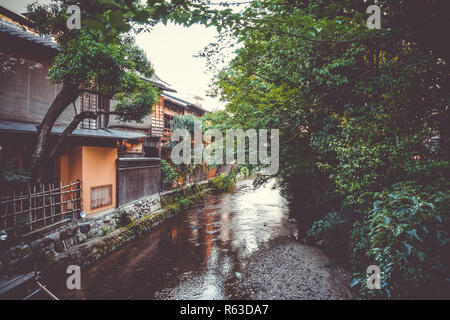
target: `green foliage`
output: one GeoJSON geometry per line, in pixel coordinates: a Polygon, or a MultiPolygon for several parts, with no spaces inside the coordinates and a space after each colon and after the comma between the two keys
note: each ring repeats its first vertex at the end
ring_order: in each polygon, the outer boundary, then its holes
{"type": "Polygon", "coordinates": [[[240,166],[235,168],[236,172],[239,172],[242,176],[244,179],[248,177],[250,174],[250,169],[246,166],[242,165],[240,166]]]}
{"type": "Polygon", "coordinates": [[[129,94],[120,93],[115,96],[118,101],[114,111],[118,116],[119,120],[125,122],[134,120],[138,122],[142,122],[143,118],[151,112],[153,106],[157,102],[159,95],[156,89],[150,84],[148,82],[138,81],[138,83],[136,86],[135,91],[129,94]]]}
{"type": "Polygon", "coordinates": [[[118,214],[116,220],[116,224],[117,228],[120,228],[128,225],[132,223],[133,221],[133,220],[130,215],[125,212],[126,211],[121,210],[118,214]]]}
{"type": "Polygon", "coordinates": [[[348,256],[347,252],[350,250],[349,243],[351,229],[352,225],[348,217],[336,212],[329,213],[322,219],[314,222],[311,228],[306,234],[310,241],[319,242],[320,246],[326,253],[331,254],[339,260],[339,262],[344,263],[348,262],[348,256]],[[342,255],[340,256],[335,255],[338,251],[342,255]]]}
{"type": "Polygon", "coordinates": [[[98,41],[95,32],[83,29],[81,29],[78,36],[68,40],[55,58],[49,71],[49,79],[56,83],[64,81],[74,84],[79,84],[89,87],[92,81],[96,83],[108,83],[112,81],[111,85],[120,85],[120,79],[123,73],[122,66],[126,64],[123,48],[118,43],[105,43],[98,41]],[[109,74],[110,78],[105,76],[109,74]]]}
{"type": "Polygon", "coordinates": [[[20,169],[17,169],[13,163],[1,161],[0,164],[0,194],[9,194],[13,190],[22,188],[26,186],[28,182],[29,178],[29,173],[20,169]]]}
{"type": "MultiPolygon", "coordinates": [[[[204,149],[204,144],[203,140],[198,143],[194,143],[191,147],[191,163],[187,164],[183,163],[172,167],[176,173],[176,178],[175,178],[180,185],[185,185],[189,181],[188,178],[192,178],[197,170],[201,170],[206,173],[210,166],[204,163],[200,164],[194,164],[193,161],[195,159],[195,155],[197,151],[201,152],[203,155],[204,149]]],[[[192,115],[184,115],[182,116],[175,116],[173,122],[173,130],[177,130],[182,129],[186,130],[190,133],[192,138],[194,138],[194,131],[196,127],[200,131],[204,130],[204,119],[196,117],[192,115]]],[[[172,141],[167,144],[164,147],[170,150],[179,142],[172,141]]]]}
{"type": "Polygon", "coordinates": [[[221,174],[210,180],[210,182],[213,188],[215,193],[231,192],[233,190],[235,182],[235,178],[231,175],[229,175],[221,174]]]}
{"type": "MultiPolygon", "coordinates": [[[[353,284],[359,284],[360,293],[365,297],[388,298],[441,298],[448,293],[448,271],[450,267],[449,255],[450,249],[450,238],[448,233],[450,225],[450,192],[438,192],[431,195],[404,186],[398,191],[377,193],[374,205],[367,218],[368,240],[365,244],[366,261],[379,266],[382,271],[381,284],[382,290],[368,290],[363,280],[353,284]]],[[[362,270],[354,275],[354,279],[364,279],[362,270]]],[[[354,264],[364,268],[358,260],[354,264]]]]}
{"type": "Polygon", "coordinates": [[[181,129],[185,129],[189,131],[192,135],[193,134],[196,122],[200,124],[201,126],[202,122],[202,119],[194,116],[192,115],[185,115],[181,116],[175,116],[173,120],[173,130],[181,129]]]}
{"type": "Polygon", "coordinates": [[[109,227],[105,226],[101,228],[102,234],[104,236],[112,232],[112,229],[109,227]]]}
{"type": "Polygon", "coordinates": [[[182,190],[179,190],[172,194],[164,196],[163,200],[164,208],[169,214],[176,214],[185,211],[200,202],[207,194],[205,191],[205,185],[200,186],[197,183],[182,190]]]}
{"type": "Polygon", "coordinates": [[[194,202],[190,199],[188,198],[182,197],[178,199],[178,202],[180,206],[180,210],[183,211],[189,208],[193,205],[194,202]]]}
{"type": "Polygon", "coordinates": [[[168,161],[162,160],[161,161],[161,181],[163,190],[168,190],[172,189],[174,183],[178,178],[179,177],[177,173],[173,167],[169,165],[168,161]]]}
{"type": "MultiPolygon", "coordinates": [[[[276,177],[282,191],[292,203],[295,210],[303,215],[301,221],[317,221],[308,234],[311,240],[322,242],[325,250],[334,256],[350,260],[354,271],[359,274],[362,287],[366,268],[373,263],[379,265],[384,273],[383,291],[361,291],[362,297],[417,297],[421,291],[439,296],[448,281],[442,276],[444,252],[435,240],[448,232],[445,215],[450,210],[437,202],[435,195],[449,189],[450,170],[449,89],[449,51],[430,37],[449,24],[442,13],[446,1],[418,2],[379,1],[383,12],[381,30],[369,30],[366,26],[368,4],[358,0],[342,1],[320,0],[290,3],[266,0],[251,2],[241,14],[241,19],[252,23],[236,23],[231,32],[240,39],[235,59],[217,75],[212,92],[228,103],[225,111],[211,114],[205,123],[216,128],[280,128],[280,169],[276,177]],[[378,232],[376,226],[388,216],[392,231],[378,232]],[[421,223],[429,232],[426,236],[419,229],[421,223]],[[415,214],[415,200],[423,205],[415,214]],[[439,137],[439,145],[430,143],[433,137],[439,137]],[[392,232],[400,226],[403,231],[396,236],[392,232]],[[423,241],[415,240],[413,229],[423,241]],[[394,201],[387,194],[403,199],[394,201]]],[[[204,54],[213,65],[219,43],[206,49],[204,54]]]]}
{"type": "Polygon", "coordinates": [[[82,29],[77,37],[72,38],[63,46],[53,62],[49,71],[49,77],[54,82],[66,82],[79,85],[84,88],[90,88],[107,96],[112,96],[118,101],[114,111],[122,122],[134,120],[140,121],[151,112],[151,107],[156,103],[158,96],[157,90],[149,83],[141,79],[138,72],[149,75],[153,74],[153,69],[142,50],[137,48],[134,41],[127,37],[120,43],[113,42],[107,43],[99,41],[96,32],[82,29]],[[94,83],[96,88],[91,88],[94,83]]]}

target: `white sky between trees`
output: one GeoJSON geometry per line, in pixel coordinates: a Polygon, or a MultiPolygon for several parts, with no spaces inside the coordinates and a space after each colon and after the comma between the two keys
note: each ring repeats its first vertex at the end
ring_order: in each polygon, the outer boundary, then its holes
{"type": "MultiPolygon", "coordinates": [[[[160,78],[168,83],[182,95],[187,99],[195,102],[192,96],[199,96],[205,100],[200,102],[205,109],[210,110],[223,109],[225,104],[217,98],[211,98],[206,96],[206,92],[209,88],[209,85],[212,81],[213,74],[206,69],[206,59],[194,58],[208,43],[213,42],[218,34],[214,27],[207,28],[201,25],[194,25],[188,28],[170,23],[165,26],[161,23],[155,26],[151,32],[143,32],[136,36],[137,44],[143,49],[154,66],[156,73],[160,78]]],[[[26,5],[34,0],[0,0],[0,5],[5,7],[15,12],[22,13],[26,12],[26,5]]],[[[221,0],[217,2],[242,2],[246,0],[235,0],[227,1],[221,0]]],[[[45,3],[49,3],[51,0],[39,0],[39,2],[45,3]]]]}

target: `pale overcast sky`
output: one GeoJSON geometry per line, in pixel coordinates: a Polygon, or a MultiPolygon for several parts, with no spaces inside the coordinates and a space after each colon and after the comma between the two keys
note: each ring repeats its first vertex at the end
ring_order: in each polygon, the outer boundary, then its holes
{"type": "Polygon", "coordinates": [[[212,74],[207,72],[205,65],[206,60],[192,57],[196,54],[212,41],[217,34],[216,28],[208,28],[199,25],[195,25],[188,28],[170,23],[165,26],[160,22],[151,32],[144,32],[136,36],[137,43],[145,52],[154,65],[156,73],[161,79],[167,82],[175,89],[181,93],[193,95],[198,95],[206,100],[200,103],[206,108],[211,110],[223,105],[220,101],[206,97],[205,93],[212,79],[212,74]]]}
{"type": "MultiPolygon", "coordinates": [[[[156,26],[151,33],[144,32],[136,36],[137,43],[145,52],[154,65],[156,73],[160,78],[168,83],[180,93],[189,96],[197,95],[205,99],[201,103],[204,108],[211,110],[219,108],[223,108],[224,104],[216,99],[206,97],[206,91],[212,79],[212,74],[207,71],[206,66],[206,60],[192,57],[212,41],[217,34],[216,28],[208,28],[199,25],[195,25],[187,28],[169,23],[166,27],[161,23],[156,26]]],[[[0,0],[0,5],[19,13],[25,12],[27,4],[33,2],[33,0],[0,0]]],[[[50,2],[47,0],[42,0],[42,2],[50,2]]],[[[228,1],[229,2],[237,2],[236,0],[228,1]]]]}

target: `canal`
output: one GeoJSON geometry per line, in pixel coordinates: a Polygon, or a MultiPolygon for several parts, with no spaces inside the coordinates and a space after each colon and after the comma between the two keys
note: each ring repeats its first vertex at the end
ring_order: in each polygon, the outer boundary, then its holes
{"type": "Polygon", "coordinates": [[[236,280],[244,269],[249,257],[272,240],[282,237],[298,238],[299,234],[299,227],[289,216],[289,211],[286,201],[270,183],[255,190],[250,179],[238,182],[234,192],[209,196],[199,205],[161,224],[155,229],[94,264],[82,270],[81,278],[82,290],[69,290],[65,288],[65,281],[61,280],[53,290],[60,299],[226,299],[230,297],[228,282],[236,280]]]}

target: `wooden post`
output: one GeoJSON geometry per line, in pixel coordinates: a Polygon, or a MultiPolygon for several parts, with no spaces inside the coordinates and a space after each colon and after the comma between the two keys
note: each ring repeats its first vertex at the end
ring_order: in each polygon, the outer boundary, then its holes
{"type": "Polygon", "coordinates": [[[50,208],[51,222],[54,223],[55,214],[54,199],[53,192],[54,188],[54,184],[50,184],[49,186],[50,202],[50,208]]]}
{"type": "MultiPolygon", "coordinates": [[[[15,190],[13,190],[13,218],[14,232],[14,236],[17,236],[17,231],[16,214],[16,205],[15,194],[15,190]]],[[[6,218],[5,220],[5,230],[6,228],[6,218]]],[[[6,217],[7,219],[7,216],[6,217]]]]}
{"type": "Polygon", "coordinates": [[[21,189],[20,196],[21,194],[20,203],[20,207],[21,211],[20,209],[22,215],[25,217],[25,214],[23,209],[23,205],[24,197],[22,196],[23,194],[23,189],[21,189]]]}
{"type": "Polygon", "coordinates": [[[34,185],[33,188],[33,192],[32,196],[33,200],[33,209],[34,213],[33,218],[34,216],[34,222],[37,222],[38,216],[37,218],[38,212],[37,207],[38,209],[37,200],[37,194],[36,185],[34,185]]]}
{"type": "Polygon", "coordinates": [[[76,183],[70,183],[70,193],[71,201],[72,213],[72,217],[74,217],[75,203],[73,195],[74,191],[73,190],[72,185],[76,185],[76,183]]]}
{"type": "Polygon", "coordinates": [[[65,213],[67,210],[67,203],[65,203],[64,196],[65,198],[62,187],[62,183],[60,180],[59,185],[59,196],[60,200],[59,201],[61,208],[61,220],[64,219],[65,213]],[[64,205],[66,206],[66,210],[64,210],[64,205]]]}
{"type": "Polygon", "coordinates": [[[44,226],[47,226],[46,218],[45,201],[45,185],[41,183],[42,200],[42,213],[44,221],[44,226]]]}
{"type": "Polygon", "coordinates": [[[29,184],[28,188],[29,194],[29,213],[30,229],[30,233],[33,229],[32,224],[32,204],[31,187],[29,184]]]}
{"type": "MultiPolygon", "coordinates": [[[[78,179],[77,181],[78,181],[79,197],[78,196],[79,200],[79,209],[80,215],[81,217],[81,213],[83,209],[82,194],[82,184],[81,180],[78,179]]],[[[117,203],[117,199],[116,197],[116,201],[117,203]]],[[[117,187],[116,188],[117,190],[117,187]]]]}

